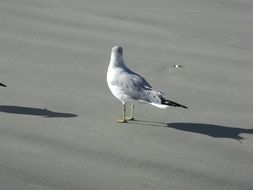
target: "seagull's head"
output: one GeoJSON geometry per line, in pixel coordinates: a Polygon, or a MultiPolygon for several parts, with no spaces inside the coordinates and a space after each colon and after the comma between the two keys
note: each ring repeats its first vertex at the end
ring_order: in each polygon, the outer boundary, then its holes
{"type": "Polygon", "coordinates": [[[114,46],[112,49],[112,54],[114,54],[116,56],[123,56],[123,48],[119,46],[114,46]]]}
{"type": "Polygon", "coordinates": [[[125,65],[123,59],[123,48],[119,46],[115,46],[112,48],[111,55],[111,61],[112,61],[118,65],[119,64],[125,65]]]}

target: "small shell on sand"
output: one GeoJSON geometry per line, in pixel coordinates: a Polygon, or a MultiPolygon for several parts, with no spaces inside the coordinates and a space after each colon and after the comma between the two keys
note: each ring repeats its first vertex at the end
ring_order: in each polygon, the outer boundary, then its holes
{"type": "Polygon", "coordinates": [[[174,64],[173,67],[176,68],[181,68],[183,66],[179,64],[174,64]]]}

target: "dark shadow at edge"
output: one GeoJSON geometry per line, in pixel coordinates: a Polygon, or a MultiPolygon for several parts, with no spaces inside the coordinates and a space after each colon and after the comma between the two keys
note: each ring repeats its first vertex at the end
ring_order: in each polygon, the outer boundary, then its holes
{"type": "Polygon", "coordinates": [[[17,106],[1,105],[0,108],[0,112],[8,113],[13,114],[31,115],[32,116],[41,116],[49,118],[56,117],[70,118],[71,117],[77,117],[78,115],[70,113],[66,113],[56,112],[51,111],[45,108],[46,109],[37,108],[27,107],[17,106]]]}
{"type": "Polygon", "coordinates": [[[226,138],[238,140],[240,142],[246,138],[239,136],[243,133],[248,134],[253,134],[253,128],[249,129],[233,127],[224,126],[211,124],[197,123],[169,123],[150,121],[135,120],[128,123],[130,123],[144,125],[159,127],[166,127],[188,132],[201,134],[202,135],[206,135],[215,138],[226,138]]]}
{"type": "Polygon", "coordinates": [[[0,86],[7,87],[5,84],[1,83],[0,82],[0,86]]]}

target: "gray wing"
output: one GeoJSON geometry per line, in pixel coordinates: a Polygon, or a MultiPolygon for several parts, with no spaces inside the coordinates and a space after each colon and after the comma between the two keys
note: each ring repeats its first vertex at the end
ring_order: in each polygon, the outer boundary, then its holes
{"type": "Polygon", "coordinates": [[[117,85],[124,94],[135,100],[137,100],[147,102],[152,102],[160,104],[161,103],[161,99],[162,93],[153,89],[151,85],[141,76],[136,73],[133,72],[129,70],[126,72],[122,72],[117,81],[117,85]]]}

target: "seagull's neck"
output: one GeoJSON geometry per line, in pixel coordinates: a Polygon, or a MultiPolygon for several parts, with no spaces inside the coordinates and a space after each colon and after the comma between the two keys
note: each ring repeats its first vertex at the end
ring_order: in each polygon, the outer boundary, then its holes
{"type": "Polygon", "coordinates": [[[111,56],[110,64],[113,66],[117,66],[115,67],[125,65],[124,61],[122,56],[115,56],[113,53],[111,56]]]}

